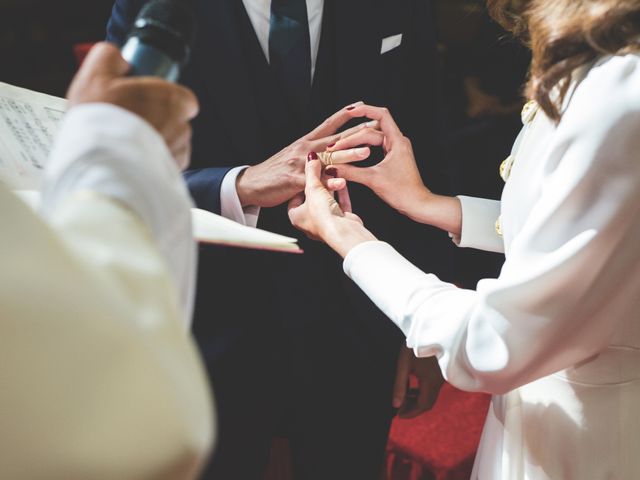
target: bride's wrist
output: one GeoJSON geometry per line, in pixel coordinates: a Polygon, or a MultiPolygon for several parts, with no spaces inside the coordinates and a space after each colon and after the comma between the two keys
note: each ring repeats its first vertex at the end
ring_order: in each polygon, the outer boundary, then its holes
{"type": "Polygon", "coordinates": [[[418,223],[429,224],[432,217],[435,206],[434,204],[437,196],[425,187],[423,190],[413,195],[406,209],[399,212],[418,223]]]}
{"type": "Polygon", "coordinates": [[[462,214],[461,205],[459,199],[455,197],[440,195],[428,191],[415,201],[409,218],[420,223],[430,225],[445,231],[458,235],[460,234],[462,223],[462,214]]]}
{"type": "Polygon", "coordinates": [[[344,258],[355,247],[363,243],[377,240],[377,238],[361,224],[356,222],[336,222],[324,232],[323,237],[327,244],[340,255],[344,258]]]}

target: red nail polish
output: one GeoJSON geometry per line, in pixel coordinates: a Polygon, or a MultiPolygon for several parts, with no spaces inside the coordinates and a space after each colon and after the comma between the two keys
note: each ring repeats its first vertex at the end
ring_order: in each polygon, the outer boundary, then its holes
{"type": "Polygon", "coordinates": [[[356,107],[354,106],[350,106],[345,110],[350,111],[351,111],[355,109],[356,107]]]}
{"type": "Polygon", "coordinates": [[[335,178],[337,177],[337,170],[334,168],[327,168],[325,171],[326,175],[330,177],[335,178]]]}
{"type": "Polygon", "coordinates": [[[307,161],[309,162],[313,160],[318,160],[319,158],[316,152],[311,152],[308,154],[307,161]]]}
{"type": "Polygon", "coordinates": [[[333,148],[336,144],[337,143],[333,143],[327,146],[328,149],[333,148]]]}

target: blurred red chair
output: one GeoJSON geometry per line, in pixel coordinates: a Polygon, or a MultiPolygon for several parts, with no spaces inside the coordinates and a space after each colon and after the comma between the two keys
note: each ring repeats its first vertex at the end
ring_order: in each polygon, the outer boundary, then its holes
{"type": "Polygon", "coordinates": [[[86,57],[91,49],[94,45],[94,43],[83,43],[74,45],[73,50],[74,55],[78,66],[82,65],[83,62],[86,57]]]}
{"type": "Polygon", "coordinates": [[[472,468],[490,401],[490,395],[463,392],[445,383],[433,409],[417,418],[410,420],[395,419],[392,425],[388,447],[385,480],[466,480],[470,478],[472,468]]]}
{"type": "MultiPolygon", "coordinates": [[[[490,401],[490,395],[463,392],[445,383],[433,409],[417,418],[409,420],[395,418],[392,424],[387,450],[387,457],[382,480],[468,480],[471,475],[473,464],[490,401]]],[[[268,471],[265,480],[293,480],[288,442],[283,439],[275,439],[273,446],[268,471]]]]}

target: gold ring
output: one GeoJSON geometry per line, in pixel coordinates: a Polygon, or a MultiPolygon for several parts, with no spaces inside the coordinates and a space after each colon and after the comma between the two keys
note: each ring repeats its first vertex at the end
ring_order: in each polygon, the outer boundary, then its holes
{"type": "Polygon", "coordinates": [[[335,152],[326,152],[326,151],[318,154],[319,157],[322,162],[325,166],[329,166],[333,165],[333,159],[332,161],[333,153],[335,152]]]}

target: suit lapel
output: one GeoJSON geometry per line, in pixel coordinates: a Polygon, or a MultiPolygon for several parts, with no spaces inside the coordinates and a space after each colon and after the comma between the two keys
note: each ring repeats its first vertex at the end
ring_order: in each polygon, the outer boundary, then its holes
{"type": "Polygon", "coordinates": [[[378,12],[382,9],[379,0],[326,0],[333,2],[334,13],[335,17],[336,55],[335,70],[338,96],[344,105],[360,100],[367,100],[373,97],[376,90],[376,74],[374,70],[379,55],[380,41],[379,36],[381,16],[378,12]]]}
{"type": "Polygon", "coordinates": [[[242,42],[233,3],[240,0],[199,0],[197,4],[197,12],[200,22],[198,36],[197,49],[194,55],[199,57],[195,63],[199,69],[198,76],[204,80],[203,88],[209,100],[208,104],[217,109],[216,115],[224,119],[235,151],[248,161],[256,162],[262,156],[260,142],[247,141],[247,135],[254,135],[261,130],[255,94],[251,87],[249,67],[242,49],[242,42]]]}
{"type": "Polygon", "coordinates": [[[243,157],[252,163],[263,162],[265,153],[281,148],[279,139],[273,138],[273,129],[284,132],[291,131],[291,126],[296,124],[282,102],[282,93],[279,86],[273,79],[268,64],[241,0],[198,0],[198,11],[201,21],[199,39],[201,77],[208,80],[205,88],[210,99],[218,110],[218,115],[225,119],[235,150],[242,153],[243,157]],[[265,129],[265,124],[273,128],[265,129]]]}
{"type": "MultiPolygon", "coordinates": [[[[242,45],[253,43],[260,50],[260,45],[252,29],[252,38],[242,38],[244,30],[240,22],[245,21],[250,23],[242,4],[239,0],[197,0],[197,12],[201,23],[199,28],[198,43],[194,56],[198,56],[197,66],[200,78],[207,79],[203,89],[220,117],[225,119],[227,130],[235,149],[247,162],[254,163],[264,160],[265,151],[272,150],[273,139],[265,138],[263,119],[274,125],[288,126],[297,130],[291,116],[281,101],[282,94],[270,75],[266,75],[258,86],[252,78],[253,71],[242,45]],[[246,135],[253,136],[249,142],[246,135]]],[[[378,63],[380,43],[381,0],[325,0],[325,15],[331,15],[324,20],[316,76],[323,75],[322,56],[334,54],[333,69],[335,96],[330,103],[337,102],[337,108],[355,101],[375,99],[376,85],[375,67],[378,63]],[[333,28],[328,28],[329,21],[333,22],[333,28]],[[324,38],[328,33],[333,39],[324,38]]],[[[264,72],[268,72],[268,64],[262,55],[264,72]]],[[[336,104],[327,106],[331,111],[324,113],[332,113],[336,104]]]]}

